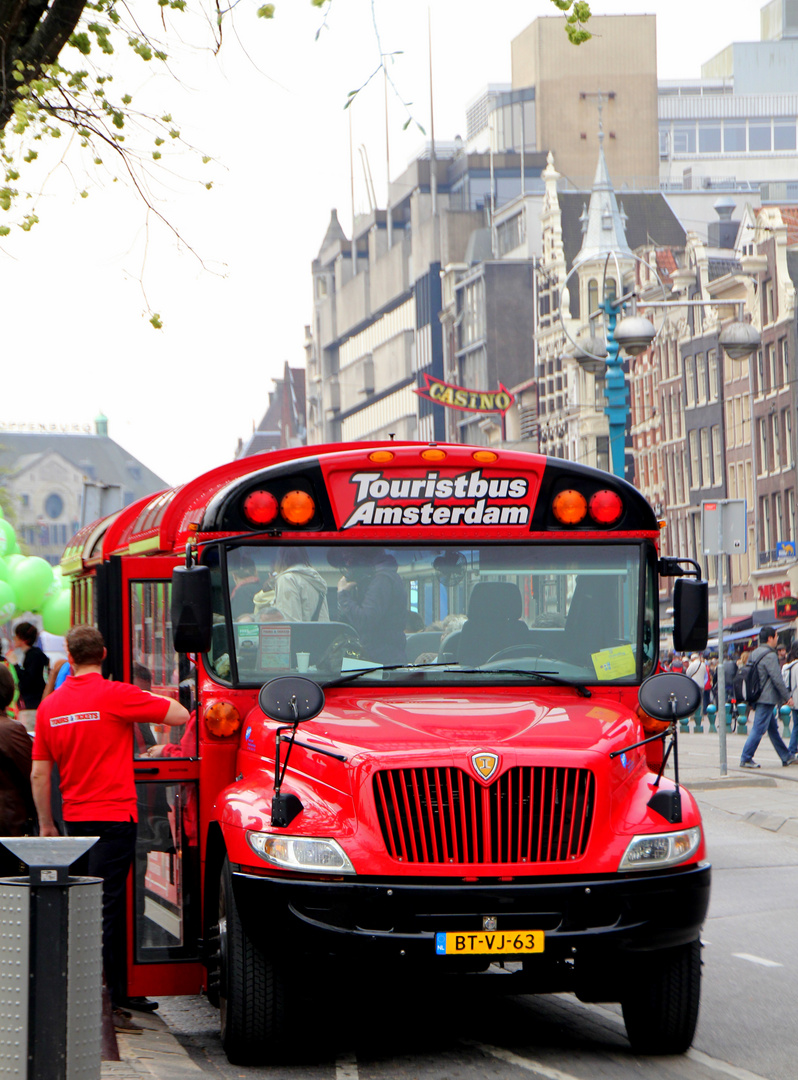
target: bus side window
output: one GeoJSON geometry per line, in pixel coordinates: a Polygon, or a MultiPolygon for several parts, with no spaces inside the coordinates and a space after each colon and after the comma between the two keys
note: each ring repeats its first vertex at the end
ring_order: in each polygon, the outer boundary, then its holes
{"type": "MultiPolygon", "coordinates": [[[[141,688],[166,697],[180,700],[180,673],[178,659],[172,639],[170,601],[171,581],[131,581],[130,586],[130,610],[131,614],[130,657],[131,682],[141,688]]],[[[154,745],[166,743],[175,744],[175,749],[169,756],[195,756],[196,748],[190,752],[179,745],[185,733],[183,727],[171,728],[161,725],[137,724],[134,731],[135,741],[134,751],[136,757],[145,757],[154,745]]]]}

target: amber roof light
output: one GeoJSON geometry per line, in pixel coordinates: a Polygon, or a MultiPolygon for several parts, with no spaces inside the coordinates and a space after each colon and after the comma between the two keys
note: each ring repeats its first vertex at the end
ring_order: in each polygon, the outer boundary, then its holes
{"type": "Polygon", "coordinates": [[[371,462],[380,464],[389,462],[393,460],[395,455],[392,451],[386,450],[379,450],[371,452],[368,456],[368,458],[371,462]]]}
{"type": "Polygon", "coordinates": [[[552,502],[552,512],[557,521],[563,524],[578,524],[583,521],[587,514],[588,507],[586,498],[582,493],[572,489],[567,489],[559,492],[552,502]]]}
{"type": "Polygon", "coordinates": [[[288,523],[296,525],[305,525],[312,519],[315,513],[315,503],[312,497],[306,492],[302,490],[293,490],[285,494],[280,503],[280,512],[282,516],[288,523]]]}

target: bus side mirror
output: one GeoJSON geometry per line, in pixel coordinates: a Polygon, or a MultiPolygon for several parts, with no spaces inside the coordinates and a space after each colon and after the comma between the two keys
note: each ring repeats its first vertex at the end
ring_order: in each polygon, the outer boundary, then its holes
{"type": "Polygon", "coordinates": [[[171,613],[174,647],[177,653],[195,652],[200,653],[209,651],[212,643],[212,605],[210,568],[206,566],[176,567],[172,575],[171,613]]]}
{"type": "Polygon", "coordinates": [[[703,652],[706,648],[709,634],[708,629],[708,582],[679,577],[674,584],[674,628],[673,635],[674,649],[679,652],[703,652]]]}

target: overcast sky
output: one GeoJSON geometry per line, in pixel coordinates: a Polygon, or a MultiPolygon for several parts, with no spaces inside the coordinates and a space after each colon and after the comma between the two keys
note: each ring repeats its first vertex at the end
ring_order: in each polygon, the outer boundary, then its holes
{"type": "MultiPolygon", "coordinates": [[[[305,0],[279,0],[273,22],[254,19],[255,3],[240,6],[220,58],[185,50],[177,57],[182,86],[136,69],[126,85],[170,112],[186,137],[215,158],[201,175],[215,182],[212,190],[170,181],[156,204],[204,260],[207,270],[146,213],[129,188],[82,175],[75,164],[55,170],[35,208],[42,222],[33,231],[0,240],[3,317],[3,383],[0,422],[91,423],[100,410],[109,417],[109,435],[172,485],[232,458],[238,437],[246,437],[265,410],[272,378],[281,376],[284,362],[302,366],[304,329],[311,316],[310,263],[317,253],[334,206],[347,233],[351,222],[347,93],[361,84],[379,63],[369,0],[334,0],[317,41],[322,15],[305,0]],[[150,328],[141,282],[152,310],[162,313],[164,330],[150,328]]],[[[489,3],[432,0],[436,139],[465,135],[465,107],[489,82],[510,82],[510,40],[538,16],[555,13],[549,0],[493,0],[489,3]]],[[[699,77],[701,63],[732,41],[759,39],[759,0],[590,0],[595,14],[656,12],[658,19],[659,77],[699,77]]],[[[429,76],[427,64],[427,0],[375,0],[383,51],[402,51],[393,64],[394,79],[414,115],[429,130],[429,76]]],[[[355,146],[365,144],[380,206],[385,204],[386,179],[383,89],[381,77],[355,103],[352,114],[355,146]]],[[[404,169],[424,141],[417,129],[401,132],[406,113],[395,98],[389,103],[392,177],[404,169]]],[[[365,190],[358,162],[356,202],[365,209],[365,190]]]]}

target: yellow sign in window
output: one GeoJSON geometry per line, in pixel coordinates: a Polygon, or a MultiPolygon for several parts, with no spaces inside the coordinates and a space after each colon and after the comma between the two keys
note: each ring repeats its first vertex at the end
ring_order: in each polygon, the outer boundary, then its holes
{"type": "Polygon", "coordinates": [[[598,681],[606,681],[629,676],[634,676],[636,672],[636,661],[631,645],[624,645],[598,651],[591,656],[598,681]]]}

